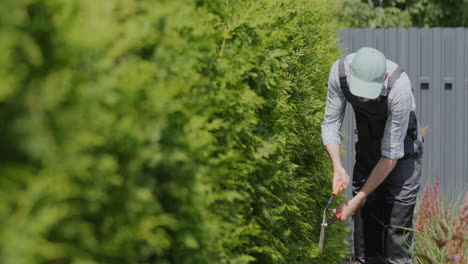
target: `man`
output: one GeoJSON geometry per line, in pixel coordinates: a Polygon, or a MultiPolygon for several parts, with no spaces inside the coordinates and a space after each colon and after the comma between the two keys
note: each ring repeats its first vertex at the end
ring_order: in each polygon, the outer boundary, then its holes
{"type": "Polygon", "coordinates": [[[356,263],[380,263],[403,264],[412,263],[412,247],[413,233],[408,229],[412,227],[412,218],[417,194],[419,190],[423,138],[414,113],[416,107],[409,78],[397,64],[385,58],[383,54],[375,49],[365,47],[356,52],[343,57],[333,64],[329,77],[327,101],[322,129],[322,139],[333,165],[333,183],[341,180],[345,189],[349,183],[349,177],[341,163],[339,149],[341,142],[340,128],[344,117],[346,101],[352,105],[356,119],[358,141],[355,145],[356,157],[352,182],[353,198],[333,211],[341,211],[341,221],[345,221],[354,215],[354,243],[356,263]]]}

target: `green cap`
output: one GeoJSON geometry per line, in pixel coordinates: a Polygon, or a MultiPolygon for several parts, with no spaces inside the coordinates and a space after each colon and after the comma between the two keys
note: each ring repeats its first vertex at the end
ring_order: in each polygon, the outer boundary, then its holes
{"type": "Polygon", "coordinates": [[[373,48],[363,47],[356,52],[351,64],[351,70],[350,91],[353,95],[371,99],[376,99],[380,94],[385,78],[387,65],[385,56],[379,51],[373,48]]]}

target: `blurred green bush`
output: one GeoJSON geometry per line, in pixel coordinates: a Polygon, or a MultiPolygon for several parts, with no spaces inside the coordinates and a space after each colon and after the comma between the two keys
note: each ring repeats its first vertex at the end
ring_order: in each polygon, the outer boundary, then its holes
{"type": "Polygon", "coordinates": [[[380,28],[437,27],[464,27],[468,25],[468,0],[395,0],[391,1],[375,0],[337,0],[340,5],[339,19],[344,27],[373,28],[380,28]]]}
{"type": "Polygon", "coordinates": [[[325,255],[318,257],[318,238],[323,207],[329,197],[331,185],[330,166],[321,142],[320,133],[329,67],[338,56],[336,16],[328,1],[322,0],[235,0],[107,1],[77,0],[2,0],[0,11],[0,253],[0,263],[10,264],[43,263],[48,264],[139,263],[337,263],[346,253],[344,226],[336,224],[327,230],[325,255]]]}

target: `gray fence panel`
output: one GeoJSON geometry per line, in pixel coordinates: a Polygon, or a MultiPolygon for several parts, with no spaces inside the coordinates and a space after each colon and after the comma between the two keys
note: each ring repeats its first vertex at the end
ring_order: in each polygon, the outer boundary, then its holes
{"type": "MultiPolygon", "coordinates": [[[[455,52],[455,37],[453,29],[444,29],[442,33],[443,44],[442,73],[445,73],[442,77],[443,82],[441,88],[443,95],[442,109],[443,118],[441,145],[443,153],[441,163],[441,171],[449,175],[455,175],[455,160],[456,146],[454,143],[456,127],[455,124],[455,100],[453,87],[454,83],[455,57],[454,50],[455,52]]],[[[450,186],[450,177],[441,177],[442,184],[450,186]]],[[[455,184],[456,181],[456,177],[452,179],[455,184]]]]}
{"type": "MultiPolygon", "coordinates": [[[[464,32],[465,30],[461,28],[457,28],[454,33],[455,35],[455,46],[454,50],[455,62],[455,80],[454,87],[462,87],[459,89],[454,89],[455,96],[455,100],[454,105],[456,108],[455,116],[454,120],[464,120],[466,110],[465,105],[467,104],[463,101],[466,92],[464,88],[464,81],[465,77],[464,72],[465,65],[464,62],[464,58],[468,56],[468,54],[465,54],[464,47],[467,44],[464,41],[464,32]]],[[[455,164],[455,175],[462,175],[467,172],[464,168],[466,162],[457,161],[456,157],[468,157],[465,153],[464,145],[456,140],[467,136],[463,134],[465,122],[455,122],[455,128],[454,143],[456,147],[454,160],[455,164]]],[[[455,177],[455,186],[464,185],[463,180],[458,177],[455,177]]],[[[465,131],[468,133],[468,130],[465,131]]]]}
{"type": "MultiPolygon", "coordinates": [[[[434,182],[436,176],[440,174],[442,192],[450,199],[459,199],[468,189],[468,55],[468,29],[462,28],[419,28],[397,29],[343,29],[340,33],[343,54],[355,52],[360,48],[365,46],[377,48],[383,52],[387,58],[394,61],[403,67],[411,79],[417,108],[416,112],[420,125],[429,126],[425,137],[422,176],[421,183],[434,182]]],[[[343,163],[348,172],[352,174],[355,154],[354,143],[357,139],[354,131],[356,127],[352,108],[348,103],[342,128],[344,152],[343,163]]]]}
{"type": "MultiPolygon", "coordinates": [[[[433,41],[433,49],[431,53],[427,54],[421,54],[421,56],[428,56],[433,55],[433,76],[432,74],[433,83],[432,87],[430,87],[432,103],[432,120],[429,120],[431,126],[428,135],[430,138],[430,143],[433,147],[432,155],[433,157],[433,171],[430,172],[432,177],[437,174],[441,175],[442,163],[442,159],[441,155],[444,150],[442,148],[442,129],[443,124],[441,119],[442,103],[442,86],[441,88],[442,80],[442,53],[442,36],[440,27],[432,29],[433,41]]],[[[443,177],[441,181],[442,186],[446,186],[443,177]]],[[[429,34],[431,34],[431,29],[427,29],[429,34]]],[[[444,177],[446,176],[444,172],[444,177]]]]}
{"type": "MultiPolygon", "coordinates": [[[[417,106],[420,110],[419,123],[422,125],[430,125],[428,131],[434,126],[432,114],[433,113],[432,108],[433,102],[431,102],[433,87],[431,76],[432,76],[432,65],[435,64],[431,61],[436,58],[432,56],[420,56],[420,54],[433,54],[433,43],[430,29],[422,29],[419,33],[420,40],[419,44],[416,48],[416,52],[418,57],[418,61],[420,61],[420,67],[416,71],[416,75],[409,77],[417,81],[413,89],[420,91],[420,96],[417,101],[417,106]]],[[[433,145],[431,141],[434,133],[429,133],[425,137],[423,167],[423,177],[430,177],[434,175],[433,166],[433,145]]]]}
{"type": "MultiPolygon", "coordinates": [[[[463,106],[464,104],[464,110],[463,114],[464,116],[463,121],[464,119],[464,125],[463,136],[467,138],[468,128],[468,116],[466,113],[468,112],[468,108],[467,104],[468,100],[468,70],[466,70],[468,67],[468,30],[465,30],[464,39],[465,39],[464,44],[465,49],[464,52],[465,57],[464,58],[464,68],[463,73],[464,71],[465,86],[464,93],[465,91],[464,101],[463,106]]],[[[468,157],[468,140],[464,140],[466,141],[460,141],[460,145],[464,145],[464,157],[468,157]]],[[[465,161],[467,160],[460,160],[458,161],[464,163],[464,169],[463,174],[467,172],[468,170],[468,162],[465,161]]]]}

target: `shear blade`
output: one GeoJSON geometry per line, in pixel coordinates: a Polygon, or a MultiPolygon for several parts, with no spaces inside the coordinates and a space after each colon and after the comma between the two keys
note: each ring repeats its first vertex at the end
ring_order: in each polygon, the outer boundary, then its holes
{"type": "Polygon", "coordinates": [[[322,254],[323,250],[324,243],[325,229],[327,225],[326,217],[327,209],[326,207],[323,212],[323,216],[322,220],[320,236],[319,242],[319,246],[320,254],[322,254]]]}
{"type": "Polygon", "coordinates": [[[325,231],[325,226],[322,222],[321,229],[319,243],[320,254],[322,254],[323,250],[324,239],[325,231]]]}

